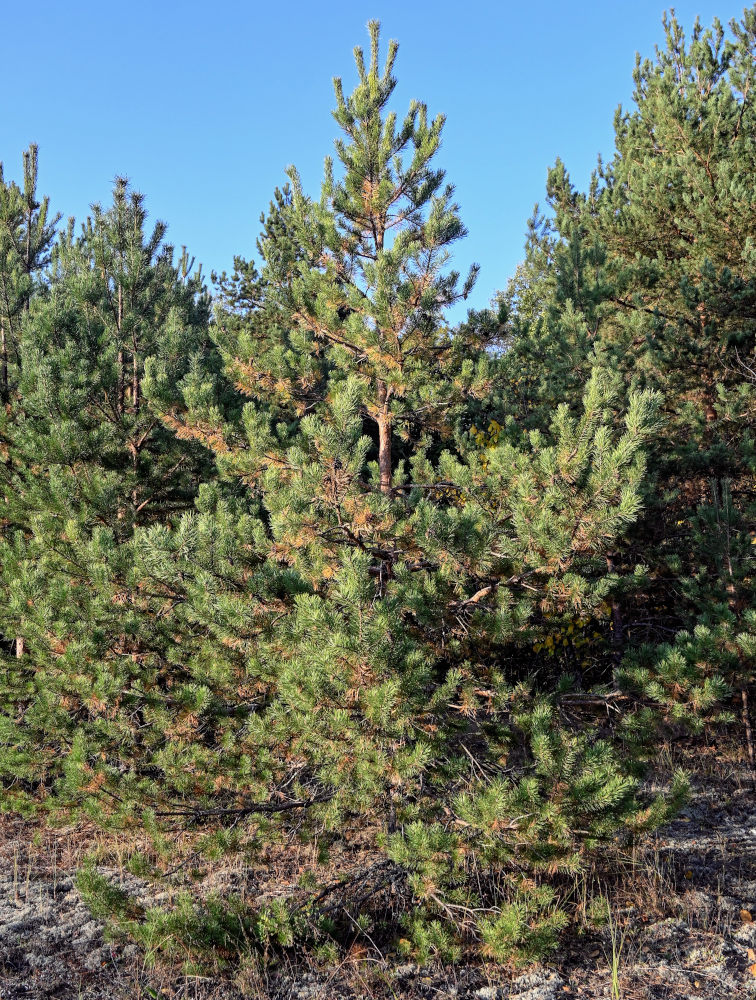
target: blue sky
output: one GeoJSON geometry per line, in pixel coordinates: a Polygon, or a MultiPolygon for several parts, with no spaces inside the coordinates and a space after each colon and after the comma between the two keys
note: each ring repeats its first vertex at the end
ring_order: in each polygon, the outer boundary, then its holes
{"type": "MultiPolygon", "coordinates": [[[[448,119],[438,160],[455,186],[469,236],[456,247],[455,264],[462,270],[475,259],[483,269],[469,304],[482,308],[507,280],[521,258],[526,221],[535,202],[542,199],[547,167],[560,155],[576,183],[585,186],[599,152],[609,158],[613,148],[613,115],[618,103],[630,103],[635,52],[651,56],[655,44],[662,44],[662,2],[557,2],[398,2],[394,0],[260,3],[129,0],[121,4],[45,0],[28,7],[7,4],[4,14],[3,74],[6,84],[0,110],[0,156],[8,177],[19,177],[21,151],[32,140],[40,145],[40,189],[51,195],[53,208],[82,220],[93,201],[108,203],[113,177],[124,173],[145,196],[150,216],[168,221],[171,241],[186,245],[208,272],[230,268],[234,253],[253,257],[260,217],[290,162],[299,168],[306,192],[318,195],[324,156],[332,151],[334,136],[332,76],[341,75],[348,92],[355,82],[352,46],[367,43],[366,21],[379,17],[385,37],[399,40],[395,106],[401,114],[412,97],[427,102],[430,114],[444,112],[448,119]]],[[[698,13],[706,25],[717,15],[725,23],[741,14],[743,3],[686,3],[676,3],[677,18],[688,28],[698,13]]]]}

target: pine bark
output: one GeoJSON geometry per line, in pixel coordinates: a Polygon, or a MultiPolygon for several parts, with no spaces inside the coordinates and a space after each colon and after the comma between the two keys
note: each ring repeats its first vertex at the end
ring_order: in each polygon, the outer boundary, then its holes
{"type": "Polygon", "coordinates": [[[2,400],[6,405],[9,401],[9,385],[8,362],[8,355],[5,326],[4,323],[0,322],[0,349],[2,361],[1,362],[1,374],[0,372],[2,400]]]}
{"type": "Polygon", "coordinates": [[[385,382],[379,380],[378,387],[378,408],[379,454],[380,488],[382,493],[387,494],[391,491],[392,473],[391,415],[389,408],[389,395],[385,382]]]}

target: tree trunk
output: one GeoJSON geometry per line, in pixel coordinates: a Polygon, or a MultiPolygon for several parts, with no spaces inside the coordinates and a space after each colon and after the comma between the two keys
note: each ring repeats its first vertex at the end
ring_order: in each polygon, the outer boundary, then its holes
{"type": "Polygon", "coordinates": [[[118,368],[117,375],[117,394],[116,409],[119,417],[123,416],[125,403],[125,359],[122,340],[123,300],[123,290],[119,283],[118,290],[117,321],[117,328],[119,343],[119,347],[117,363],[118,368]]]}
{"type": "Polygon", "coordinates": [[[137,346],[136,341],[133,346],[132,371],[132,403],[134,414],[138,415],[140,408],[140,387],[139,368],[137,346]]]}
{"type": "MultiPolygon", "coordinates": [[[[26,274],[30,276],[32,272],[31,230],[33,219],[33,209],[30,204],[27,211],[26,228],[26,241],[25,268],[26,274]]],[[[30,305],[28,297],[25,303],[25,310],[28,311],[30,305]]]]}
{"type": "MultiPolygon", "coordinates": [[[[624,633],[622,610],[619,601],[613,595],[610,602],[611,612],[611,638],[612,658],[614,663],[613,674],[615,674],[620,665],[623,654],[623,631],[624,633]]],[[[608,573],[615,573],[617,555],[610,553],[606,557],[606,565],[608,573]]]]}
{"type": "Polygon", "coordinates": [[[742,716],[745,731],[747,748],[751,773],[752,783],[756,791],[756,755],[754,752],[754,744],[749,711],[747,691],[745,687],[741,688],[742,716]]]}
{"type": "Polygon", "coordinates": [[[8,361],[8,355],[5,326],[4,323],[0,323],[0,348],[2,357],[1,368],[1,383],[2,401],[7,404],[9,400],[8,361]]]}
{"type": "Polygon", "coordinates": [[[378,385],[378,400],[379,410],[378,414],[379,450],[380,490],[385,494],[390,493],[392,476],[391,435],[391,417],[389,407],[389,396],[385,383],[379,380],[378,385]]]}

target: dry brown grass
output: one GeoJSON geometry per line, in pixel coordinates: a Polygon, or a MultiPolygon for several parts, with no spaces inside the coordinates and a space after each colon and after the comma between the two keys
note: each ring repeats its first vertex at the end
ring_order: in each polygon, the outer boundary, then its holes
{"type": "MultiPolygon", "coordinates": [[[[748,929],[739,918],[739,908],[750,902],[741,895],[756,884],[756,845],[743,839],[756,823],[756,805],[743,744],[736,732],[727,739],[672,741],[660,751],[661,781],[681,765],[690,771],[694,793],[690,809],[669,827],[637,843],[621,846],[563,890],[576,919],[549,967],[557,974],[554,996],[600,997],[610,987],[612,960],[611,933],[591,920],[590,899],[600,892],[610,900],[614,930],[624,939],[617,970],[620,1000],[674,1000],[756,996],[748,977],[748,929]]],[[[116,947],[111,964],[94,975],[82,975],[69,997],[210,1000],[307,997],[311,1000],[354,996],[386,998],[469,995],[507,980],[506,970],[477,962],[452,969],[404,970],[386,943],[356,933],[346,941],[337,964],[325,965],[310,957],[279,955],[267,965],[254,956],[205,976],[188,977],[158,953],[149,968],[144,955],[126,955],[116,947]]],[[[197,892],[231,892],[251,902],[305,893],[299,882],[303,871],[313,870],[320,883],[336,881],[381,859],[366,848],[372,839],[358,829],[346,832],[343,845],[325,860],[317,844],[277,843],[255,852],[254,863],[244,851],[201,869],[195,835],[177,832],[171,844],[172,863],[164,880],[164,903],[188,884],[197,892]]],[[[135,846],[156,863],[160,861],[144,836],[98,830],[93,824],[56,828],[10,816],[0,816],[0,869],[10,873],[10,890],[21,901],[42,884],[55,900],[56,885],[69,877],[88,855],[118,878],[129,878],[128,859],[135,846]]],[[[379,897],[379,906],[392,906],[390,893],[379,897]]]]}

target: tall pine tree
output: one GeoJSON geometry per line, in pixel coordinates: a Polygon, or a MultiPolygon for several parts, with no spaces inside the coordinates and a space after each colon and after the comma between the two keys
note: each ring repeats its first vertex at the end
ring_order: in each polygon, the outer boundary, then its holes
{"type": "Polygon", "coordinates": [[[50,250],[61,215],[50,217],[48,197],[37,201],[38,147],[32,143],[23,155],[23,187],[4,180],[2,168],[0,163],[0,394],[3,404],[8,404],[17,381],[19,327],[23,313],[28,310],[38,277],[49,261],[50,250]]]}
{"type": "MultiPolygon", "coordinates": [[[[278,191],[261,236],[262,272],[237,259],[235,274],[224,280],[213,332],[227,377],[197,365],[182,382],[183,405],[155,402],[179,438],[198,439],[214,450],[222,481],[201,491],[197,513],[184,516],[175,531],[159,524],[138,534],[139,565],[152,594],[153,616],[182,638],[173,660],[179,680],[157,714],[166,740],[150,754],[122,763],[120,784],[161,824],[203,831],[212,850],[254,846],[278,835],[319,836],[337,863],[349,854],[348,828],[357,827],[392,878],[405,882],[418,910],[408,929],[420,951],[446,950],[485,934],[492,954],[528,955],[552,944],[562,921],[548,887],[530,893],[519,874],[576,869],[584,848],[638,819],[635,783],[610,746],[560,727],[553,693],[520,685],[516,651],[530,648],[543,608],[558,616],[598,606],[607,594],[604,551],[638,513],[643,443],[655,425],[653,394],[634,395],[627,406],[610,374],[595,365],[575,412],[558,406],[547,432],[504,437],[483,455],[469,428],[471,414],[494,388],[499,365],[486,349],[500,331],[491,316],[475,315],[457,330],[444,324],[443,310],[470,286],[446,269],[448,249],[463,232],[452,194],[432,160],[439,144],[442,118],[429,123],[424,106],[414,104],[400,126],[388,105],[396,45],[380,67],[378,25],[372,22],[370,62],[356,49],[358,85],[348,98],[336,80],[339,175],[328,161],[320,201],[306,197],[293,170],[290,190],[278,191]],[[491,876],[485,890],[458,863],[469,851],[491,876]],[[468,923],[479,905],[490,907],[490,923],[468,923]]],[[[329,891],[313,870],[311,899],[324,899],[329,891]]],[[[325,933],[315,903],[311,923],[325,933]]]]}
{"type": "Polygon", "coordinates": [[[123,719],[131,716],[133,693],[161,670],[160,651],[151,639],[152,621],[143,613],[133,578],[133,532],[138,525],[162,522],[191,505],[208,458],[201,448],[178,443],[142,397],[145,382],[157,397],[170,397],[191,361],[206,346],[207,302],[199,277],[191,277],[185,257],[176,265],[161,222],[148,232],[143,199],[119,179],[110,209],[96,207],[76,238],[72,222],[54,246],[44,294],[32,299],[17,328],[18,374],[14,397],[0,417],[0,435],[6,459],[0,470],[0,516],[4,528],[0,545],[0,629],[17,638],[17,656],[5,661],[2,774],[26,777],[15,789],[26,792],[36,784],[74,808],[82,800],[77,786],[90,784],[92,760],[108,760],[114,746],[127,746],[123,719]]]}
{"type": "MultiPolygon", "coordinates": [[[[753,667],[748,610],[752,604],[753,470],[754,385],[747,372],[756,342],[754,312],[753,207],[756,201],[753,141],[756,10],[750,9],[726,31],[717,20],[709,30],[696,23],[689,39],[675,17],[664,18],[665,43],[652,59],[637,59],[633,107],[615,114],[615,154],[606,166],[600,163],[587,193],[576,192],[561,162],[548,175],[549,219],[531,241],[521,283],[510,288],[510,380],[523,379],[528,396],[548,400],[563,391],[575,371],[598,356],[622,374],[628,389],[647,387],[663,393],[664,429],[651,445],[648,512],[614,555],[613,569],[629,571],[640,562],[649,570],[641,588],[613,600],[613,632],[632,645],[646,639],[648,647],[630,656],[625,678],[636,690],[662,703],[673,717],[684,716],[695,702],[707,713],[726,692],[719,673],[738,686],[745,706],[753,667]],[[533,364],[538,352],[553,359],[553,345],[568,363],[533,364]],[[683,628],[679,648],[666,645],[670,628],[683,628]],[[700,656],[693,652],[700,632],[700,656]],[[742,650],[733,660],[727,649],[742,650]]],[[[543,425],[543,411],[535,408],[530,419],[543,425]]]]}

